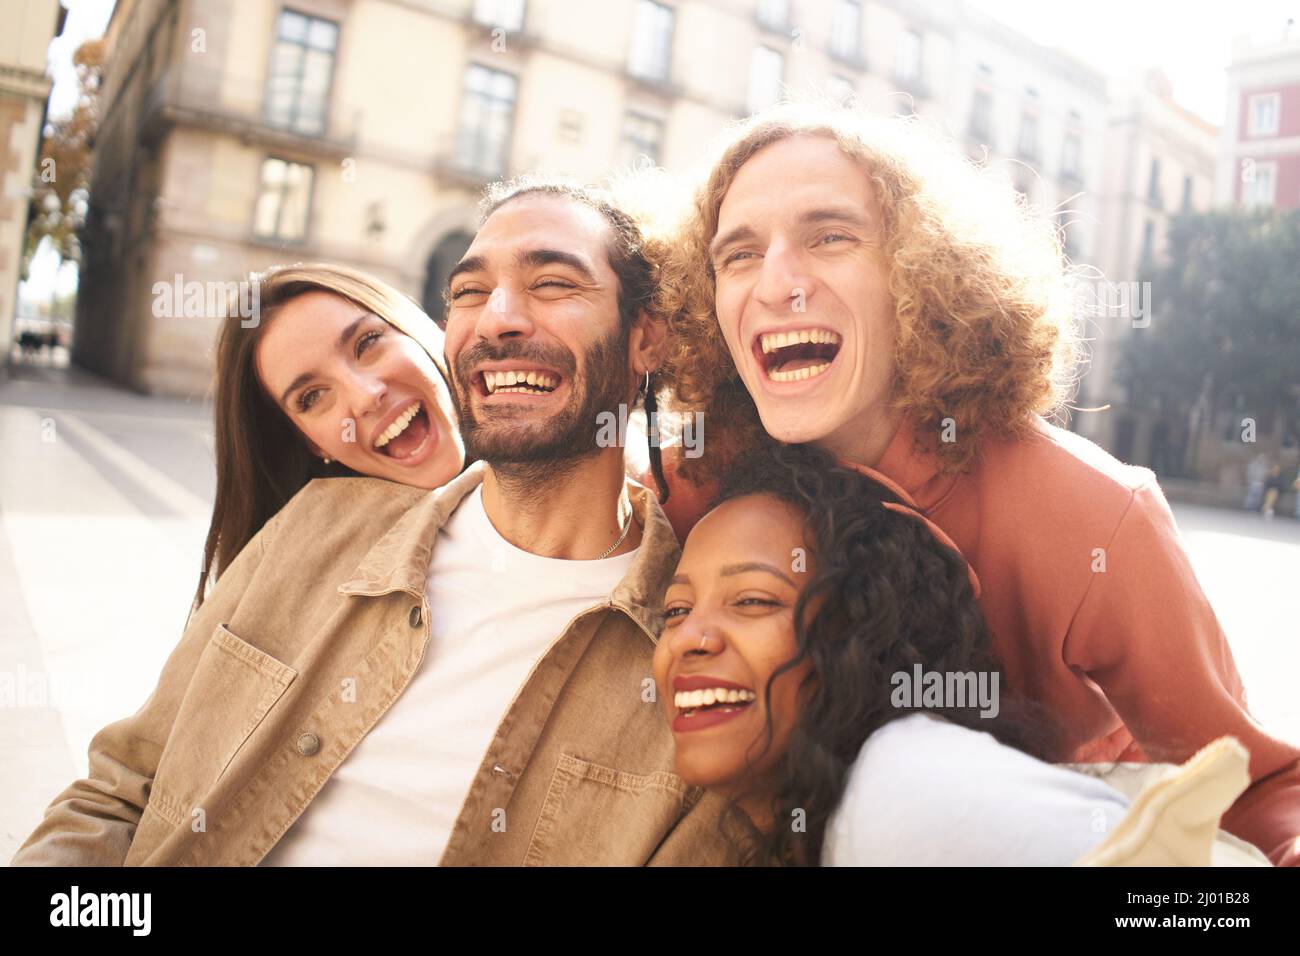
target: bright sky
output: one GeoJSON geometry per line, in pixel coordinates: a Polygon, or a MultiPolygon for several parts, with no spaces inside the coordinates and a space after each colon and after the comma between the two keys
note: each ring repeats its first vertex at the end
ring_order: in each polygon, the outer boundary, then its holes
{"type": "Polygon", "coordinates": [[[1171,81],[1175,100],[1218,126],[1222,124],[1225,111],[1225,74],[1232,38],[1241,34],[1280,33],[1289,17],[1296,21],[1295,33],[1300,36],[1300,2],[1289,0],[1092,0],[1085,5],[1038,0],[969,0],[974,5],[1046,46],[1063,48],[1110,74],[1123,74],[1131,70],[1160,66],[1171,81]]]}
{"type": "Polygon", "coordinates": [[[51,95],[49,115],[52,119],[68,115],[76,105],[78,87],[75,70],[72,65],[72,56],[83,41],[103,35],[114,5],[114,0],[63,0],[63,4],[69,11],[63,34],[52,41],[47,52],[50,73],[55,81],[51,95]]]}

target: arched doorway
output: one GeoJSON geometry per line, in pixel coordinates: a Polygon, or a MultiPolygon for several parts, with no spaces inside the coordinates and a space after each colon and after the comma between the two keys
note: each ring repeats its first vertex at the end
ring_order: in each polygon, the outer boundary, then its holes
{"type": "Polygon", "coordinates": [[[451,270],[462,257],[471,244],[473,236],[466,232],[458,230],[450,233],[437,243],[428,260],[422,299],[422,305],[427,314],[434,318],[440,327],[445,327],[446,321],[443,293],[451,270]]]}

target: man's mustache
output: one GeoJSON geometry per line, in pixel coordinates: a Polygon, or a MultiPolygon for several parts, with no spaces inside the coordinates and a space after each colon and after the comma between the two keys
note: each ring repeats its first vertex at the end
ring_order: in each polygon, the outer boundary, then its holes
{"type": "Polygon", "coordinates": [[[574,357],[566,350],[559,348],[545,348],[534,343],[509,341],[503,344],[479,342],[463,350],[455,362],[455,377],[463,383],[469,383],[474,367],[485,362],[499,362],[509,360],[517,360],[536,363],[557,370],[568,379],[573,380],[576,364],[574,357]]]}

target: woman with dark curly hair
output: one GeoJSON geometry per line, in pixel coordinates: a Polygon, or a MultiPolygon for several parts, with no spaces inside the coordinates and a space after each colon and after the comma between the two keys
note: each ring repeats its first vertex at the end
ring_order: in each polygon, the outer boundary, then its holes
{"type": "MultiPolygon", "coordinates": [[[[1046,706],[1062,727],[1058,761],[1183,761],[1212,739],[1231,733],[1250,751],[1253,784],[1224,819],[1226,828],[1261,847],[1277,864],[1300,864],[1300,748],[1265,732],[1251,716],[1228,642],[1183,549],[1170,509],[1152,471],[1121,463],[1087,440],[1047,421],[1070,395],[1080,354],[1070,282],[1053,226],[1018,203],[1011,187],[979,172],[953,146],[916,124],[857,112],[789,106],[755,116],[730,132],[680,228],[652,251],[660,267],[659,312],[671,318],[666,380],[685,411],[703,411],[710,437],[703,457],[667,462],[669,475],[715,482],[735,453],[765,435],[785,443],[811,443],[896,483],[953,540],[985,581],[980,603],[1008,676],[1027,697],[1046,706]]],[[[691,523],[680,511],[673,517],[679,530],[691,523]]],[[[675,508],[692,500],[674,489],[675,508]]]]}
{"type": "Polygon", "coordinates": [[[732,837],[749,849],[748,863],[824,864],[1061,865],[1073,863],[1110,832],[1129,806],[1126,798],[1100,780],[1037,760],[1053,751],[1051,720],[1010,698],[992,652],[990,635],[976,600],[978,581],[961,556],[890,488],[805,445],[748,453],[728,475],[717,507],[694,527],[665,599],[666,624],[654,659],[655,675],[675,737],[677,772],[689,783],[708,787],[730,798],[732,837]],[[925,695],[914,679],[927,674],[925,695]]]}

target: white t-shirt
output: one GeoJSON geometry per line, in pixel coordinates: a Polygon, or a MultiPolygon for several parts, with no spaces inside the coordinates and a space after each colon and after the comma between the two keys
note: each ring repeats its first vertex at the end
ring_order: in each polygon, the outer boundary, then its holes
{"type": "Polygon", "coordinates": [[[1064,866],[1072,864],[1108,835],[1129,808],[1129,799],[1102,780],[1035,759],[996,740],[990,733],[975,731],[920,712],[890,722],[867,738],[852,769],[843,799],[828,824],[822,850],[822,866],[1064,866]]]}
{"type": "Polygon", "coordinates": [[[437,865],[473,779],[503,715],[535,665],[578,613],[602,604],[631,567],[637,551],[601,560],[574,561],[541,557],[516,548],[499,535],[484,510],[481,485],[463,499],[437,537],[427,584],[431,637],[418,671],[390,709],[357,745],[261,865],[437,865]]]}

